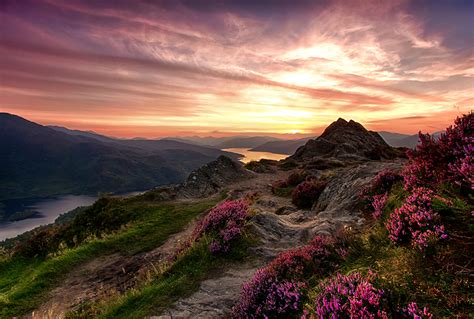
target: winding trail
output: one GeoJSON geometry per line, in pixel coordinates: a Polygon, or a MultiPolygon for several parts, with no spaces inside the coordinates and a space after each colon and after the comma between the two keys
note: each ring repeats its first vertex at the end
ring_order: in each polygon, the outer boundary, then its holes
{"type": "MultiPolygon", "coordinates": [[[[357,208],[358,195],[361,188],[368,183],[383,168],[399,168],[403,163],[399,161],[368,162],[367,163],[333,170],[333,175],[315,207],[310,210],[299,210],[292,204],[290,199],[276,196],[271,193],[271,183],[286,178],[290,172],[282,171],[260,174],[255,178],[228,185],[229,195],[233,198],[239,198],[249,194],[258,194],[257,199],[251,208],[257,213],[250,224],[253,230],[260,238],[259,246],[251,248],[257,258],[243,264],[234,264],[214,277],[202,282],[199,289],[190,296],[179,300],[163,314],[156,314],[150,318],[226,318],[239,296],[243,283],[251,279],[256,270],[264,265],[282,251],[304,244],[316,234],[332,234],[338,227],[363,227],[364,220],[357,208]]],[[[169,237],[165,243],[149,252],[133,256],[122,256],[117,254],[96,258],[70,271],[65,280],[49,293],[48,301],[26,318],[62,318],[66,312],[73,309],[82,303],[103,300],[115,295],[121,294],[152,276],[163,260],[175,251],[179,243],[190,236],[195,224],[191,223],[183,231],[169,237]]]]}
{"type": "MultiPolygon", "coordinates": [[[[338,169],[322,194],[317,205],[310,210],[299,210],[291,203],[290,199],[274,196],[271,192],[269,176],[259,178],[257,183],[249,181],[233,185],[233,192],[242,196],[248,193],[258,192],[260,196],[252,208],[258,212],[252,221],[252,226],[261,239],[259,246],[254,248],[254,252],[258,256],[257,261],[251,264],[242,264],[226,270],[221,276],[204,281],[197,292],[176,302],[164,315],[152,317],[161,319],[194,318],[198,319],[211,318],[228,318],[232,307],[238,299],[243,283],[251,279],[256,270],[263,266],[282,251],[302,245],[306,243],[317,234],[332,234],[340,227],[350,227],[354,228],[363,227],[364,221],[361,212],[357,209],[358,195],[362,187],[368,184],[377,173],[385,168],[398,169],[403,163],[399,161],[387,161],[385,162],[369,162],[356,166],[338,169]]],[[[286,175],[281,173],[275,176],[273,180],[283,179],[286,175]]]]}

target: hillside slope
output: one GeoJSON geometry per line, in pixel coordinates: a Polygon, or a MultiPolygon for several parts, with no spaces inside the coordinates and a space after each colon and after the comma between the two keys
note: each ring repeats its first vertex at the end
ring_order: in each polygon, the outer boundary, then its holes
{"type": "Polygon", "coordinates": [[[0,199],[41,197],[68,193],[95,194],[99,192],[121,192],[140,189],[147,189],[162,185],[181,182],[194,169],[201,166],[223,154],[231,154],[213,149],[174,141],[116,140],[99,135],[95,138],[78,134],[70,134],[42,126],[10,114],[0,113],[0,147],[2,151],[0,159],[0,199]]]}

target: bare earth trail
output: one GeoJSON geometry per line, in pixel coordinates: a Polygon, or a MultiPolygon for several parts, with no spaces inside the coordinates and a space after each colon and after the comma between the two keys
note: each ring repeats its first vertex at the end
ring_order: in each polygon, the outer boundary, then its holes
{"type": "MultiPolygon", "coordinates": [[[[191,222],[184,230],[169,237],[164,244],[148,252],[132,256],[124,256],[118,253],[98,257],[78,266],[70,271],[62,282],[48,294],[48,300],[37,309],[25,317],[27,318],[37,319],[52,318],[62,318],[69,311],[85,302],[93,302],[109,298],[125,292],[156,273],[161,263],[173,254],[182,242],[189,238],[195,226],[195,222],[191,222]]],[[[240,196],[252,189],[259,192],[264,191],[268,192],[269,186],[274,180],[286,178],[287,172],[280,172],[269,174],[259,174],[258,178],[250,179],[242,183],[237,183],[228,187],[229,193],[235,196],[240,196]]],[[[192,202],[192,199],[181,199],[182,202],[192,202]]],[[[289,202],[289,199],[276,198],[281,201],[289,202]]],[[[245,281],[242,277],[239,282],[245,281]]]]}
{"type": "Polygon", "coordinates": [[[236,184],[232,186],[233,191],[239,194],[258,192],[260,195],[253,207],[258,213],[253,219],[253,227],[261,239],[260,245],[254,249],[259,260],[251,264],[244,264],[226,270],[221,276],[203,281],[199,290],[189,297],[179,300],[164,315],[153,317],[162,319],[181,318],[228,318],[232,307],[238,299],[243,283],[251,279],[256,270],[264,265],[282,251],[302,245],[317,234],[330,234],[340,227],[358,227],[364,225],[364,220],[357,209],[358,195],[362,187],[368,184],[378,172],[385,168],[398,169],[402,165],[400,161],[390,162],[370,162],[349,168],[339,169],[335,177],[330,180],[317,205],[311,210],[299,210],[291,204],[290,199],[275,196],[271,193],[271,189],[268,185],[273,180],[284,179],[284,174],[270,178],[266,176],[255,181],[251,180],[236,184]]]}
{"type": "MultiPolygon", "coordinates": [[[[251,208],[257,213],[252,220],[252,229],[260,238],[260,244],[252,249],[258,258],[251,262],[232,266],[214,277],[203,281],[198,291],[186,298],[179,300],[163,314],[156,314],[155,318],[225,318],[238,298],[243,283],[249,280],[257,270],[282,251],[304,244],[316,234],[321,233],[332,234],[336,228],[343,226],[356,227],[363,224],[364,220],[356,209],[357,195],[362,187],[367,184],[382,168],[400,168],[401,162],[389,161],[385,162],[368,162],[357,166],[338,169],[330,180],[317,205],[310,210],[299,210],[291,204],[290,198],[274,196],[271,192],[271,183],[286,178],[290,172],[281,171],[261,174],[254,178],[227,185],[230,197],[240,198],[248,194],[258,194],[257,199],[251,208]]],[[[162,245],[149,252],[133,256],[122,256],[117,254],[96,258],[70,271],[63,282],[49,293],[49,300],[27,318],[61,318],[67,312],[86,301],[91,302],[98,301],[126,291],[144,280],[155,272],[161,261],[174,252],[180,242],[189,237],[194,227],[192,222],[181,232],[173,235],[162,245]]]]}

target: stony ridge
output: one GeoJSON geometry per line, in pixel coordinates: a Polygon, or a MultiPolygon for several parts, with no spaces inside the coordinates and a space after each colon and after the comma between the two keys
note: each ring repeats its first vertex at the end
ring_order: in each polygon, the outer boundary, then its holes
{"type": "Polygon", "coordinates": [[[294,160],[309,160],[319,158],[329,158],[343,160],[377,160],[394,158],[394,151],[383,139],[378,133],[366,130],[361,124],[351,120],[348,122],[340,117],[339,119],[328,126],[320,137],[308,141],[305,145],[300,147],[291,158],[294,160]]]}

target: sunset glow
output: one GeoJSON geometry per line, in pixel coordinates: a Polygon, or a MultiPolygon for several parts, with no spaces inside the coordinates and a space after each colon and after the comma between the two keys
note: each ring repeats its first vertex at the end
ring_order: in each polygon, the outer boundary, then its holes
{"type": "Polygon", "coordinates": [[[420,129],[431,132],[443,129],[458,115],[472,110],[474,105],[473,4],[465,1],[242,1],[237,4],[233,1],[121,1],[115,2],[46,0],[42,1],[7,1],[0,5],[0,111],[13,113],[43,124],[53,124],[124,137],[140,136],[258,134],[313,135],[338,117],[359,121],[370,129],[414,133],[420,129]]]}

